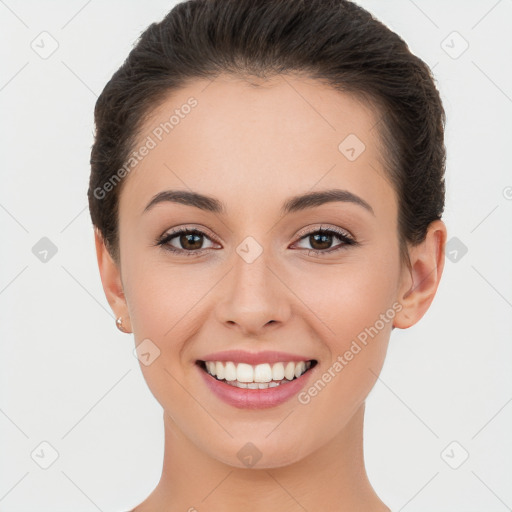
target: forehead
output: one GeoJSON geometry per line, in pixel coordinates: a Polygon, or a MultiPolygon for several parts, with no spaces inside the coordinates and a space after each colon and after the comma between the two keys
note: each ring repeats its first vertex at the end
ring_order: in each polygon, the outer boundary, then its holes
{"type": "Polygon", "coordinates": [[[276,202],[281,206],[283,197],[318,189],[344,188],[366,199],[377,210],[386,206],[393,191],[386,179],[382,166],[382,152],[378,131],[379,113],[351,95],[337,91],[315,80],[281,75],[268,80],[254,79],[250,81],[222,75],[213,80],[197,80],[172,93],[151,112],[141,129],[135,151],[144,145],[149,147],[128,177],[120,201],[127,200],[140,211],[155,194],[166,189],[187,189],[217,197],[238,211],[253,203],[253,211],[276,202]]]}

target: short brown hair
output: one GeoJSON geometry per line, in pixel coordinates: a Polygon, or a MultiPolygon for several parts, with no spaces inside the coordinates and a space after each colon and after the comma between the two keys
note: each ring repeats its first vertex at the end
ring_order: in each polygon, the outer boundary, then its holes
{"type": "Polygon", "coordinates": [[[395,33],[361,7],[348,0],[189,0],[177,4],[160,22],[151,24],[142,34],[124,62],[105,86],[95,105],[95,138],[91,154],[91,171],[88,196],[92,222],[99,230],[111,254],[118,260],[118,201],[122,183],[100,198],[98,192],[125,163],[133,148],[144,120],[164,97],[194,79],[214,78],[222,73],[245,77],[263,77],[287,73],[300,73],[370,102],[377,110],[379,133],[383,142],[385,168],[397,194],[399,209],[398,220],[401,255],[406,255],[405,242],[416,244],[424,240],[429,223],[441,217],[444,208],[445,190],[444,177],[446,154],[444,142],[445,113],[430,70],[422,60],[411,53],[406,43],[395,33]]]}

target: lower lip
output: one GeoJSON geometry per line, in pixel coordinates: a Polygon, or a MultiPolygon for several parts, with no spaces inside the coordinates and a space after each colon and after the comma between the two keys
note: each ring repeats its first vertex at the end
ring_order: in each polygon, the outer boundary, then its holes
{"type": "Polygon", "coordinates": [[[301,389],[305,386],[313,369],[307,371],[298,378],[275,387],[263,389],[257,389],[239,388],[218,380],[197,365],[198,370],[201,374],[206,384],[213,393],[222,400],[232,406],[243,409],[258,409],[274,407],[283,403],[299,393],[301,389]]]}

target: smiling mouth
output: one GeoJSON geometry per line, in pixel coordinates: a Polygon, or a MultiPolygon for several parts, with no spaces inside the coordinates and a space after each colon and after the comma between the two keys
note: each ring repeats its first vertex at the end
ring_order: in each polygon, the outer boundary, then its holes
{"type": "Polygon", "coordinates": [[[318,364],[316,360],[282,362],[253,365],[245,363],[236,363],[232,361],[205,361],[199,360],[195,363],[204,371],[217,380],[232,386],[244,389],[264,389],[276,387],[283,385],[299,378],[318,364]]]}

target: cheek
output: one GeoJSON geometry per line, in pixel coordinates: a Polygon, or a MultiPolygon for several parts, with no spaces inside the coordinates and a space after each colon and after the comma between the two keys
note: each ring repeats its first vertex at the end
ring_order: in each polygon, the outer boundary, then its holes
{"type": "Polygon", "coordinates": [[[395,314],[394,304],[398,275],[395,258],[384,256],[375,261],[363,258],[327,268],[322,268],[309,274],[307,282],[303,281],[297,292],[300,297],[307,297],[307,304],[311,311],[311,320],[322,334],[322,341],[328,349],[330,360],[324,361],[315,379],[302,397],[301,404],[315,403],[314,407],[331,418],[337,429],[341,428],[355,410],[364,400],[373,386],[383,365],[395,314]]]}
{"type": "Polygon", "coordinates": [[[204,278],[206,273],[193,265],[188,266],[186,270],[182,268],[177,264],[172,264],[163,257],[153,258],[142,251],[134,251],[124,262],[123,273],[126,277],[125,289],[133,330],[136,336],[136,340],[147,338],[170,342],[183,337],[182,329],[190,323],[188,315],[193,314],[194,306],[198,304],[205,292],[205,285],[204,278]]]}
{"type": "MultiPolygon", "coordinates": [[[[139,258],[134,254],[125,265],[127,280],[125,288],[130,317],[136,345],[147,346],[157,355],[148,365],[144,364],[144,358],[140,357],[140,367],[147,384],[155,398],[168,413],[175,411],[186,411],[190,406],[190,398],[179,383],[184,382],[185,370],[181,356],[187,341],[195,334],[190,330],[194,325],[197,330],[202,322],[191,321],[200,298],[205,293],[191,283],[191,276],[178,268],[160,264],[143,257],[139,258]]],[[[175,420],[180,420],[182,415],[178,414],[175,420]]]]}
{"type": "MultiPolygon", "coordinates": [[[[303,277],[294,279],[294,291],[307,305],[311,315],[311,321],[319,326],[326,339],[330,340],[328,344],[334,357],[346,349],[347,343],[372,326],[389,310],[388,317],[393,313],[392,307],[399,277],[394,258],[381,257],[374,261],[366,256],[355,255],[340,264],[311,266],[307,272],[297,271],[303,277]]],[[[383,328],[379,322],[378,327],[383,328]]]]}

